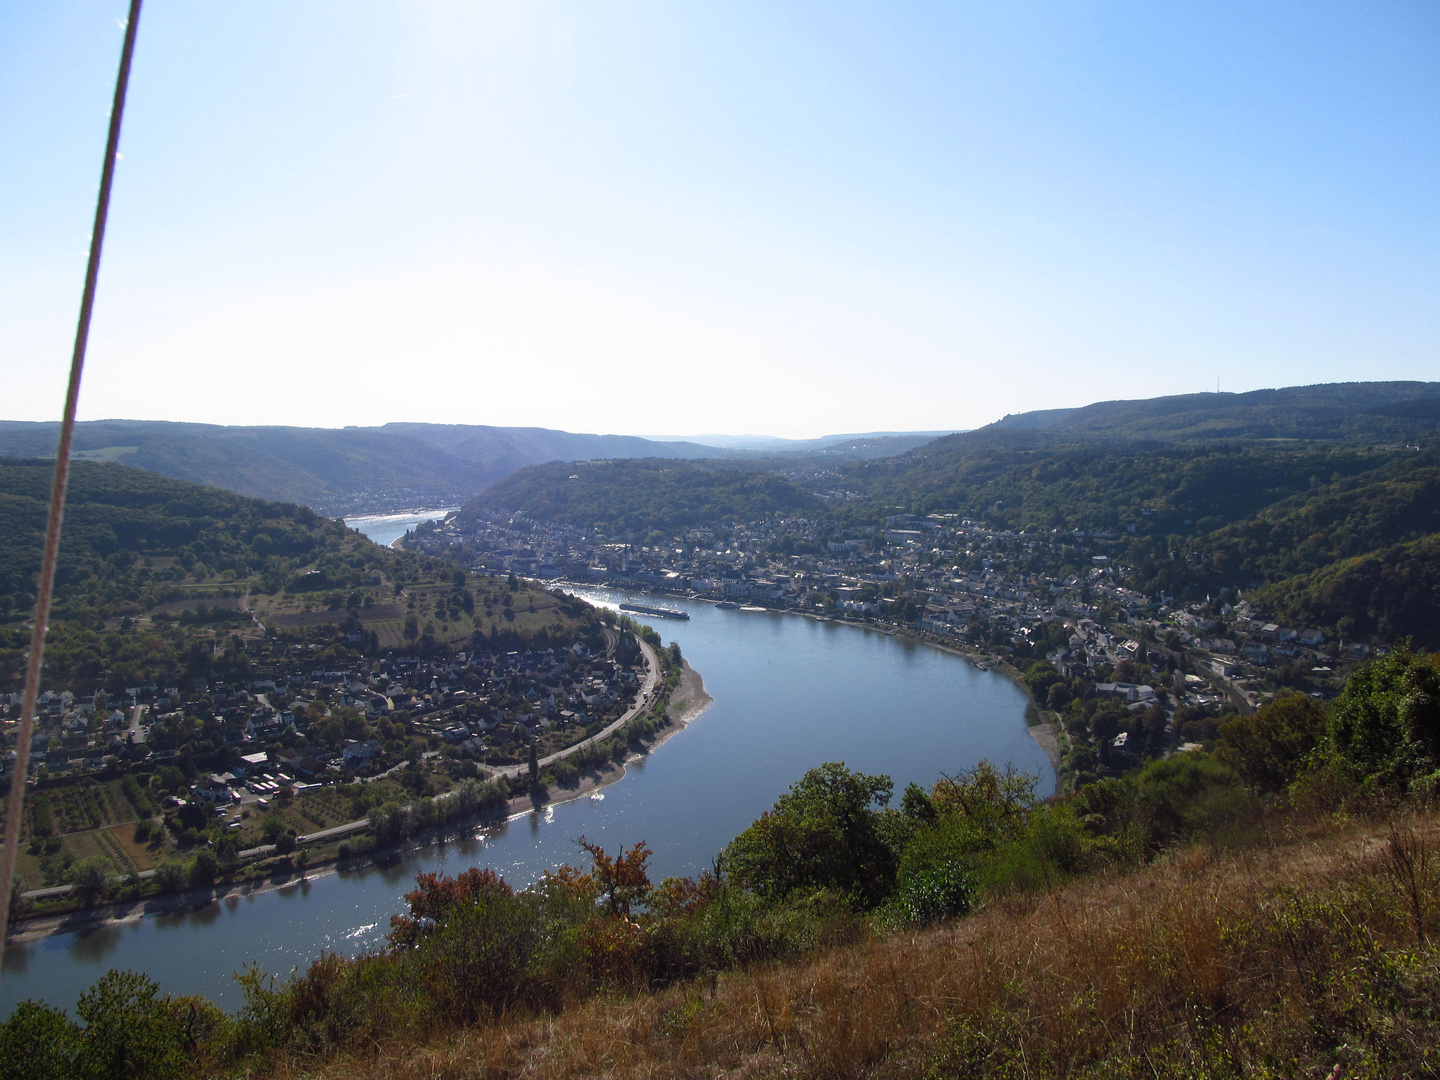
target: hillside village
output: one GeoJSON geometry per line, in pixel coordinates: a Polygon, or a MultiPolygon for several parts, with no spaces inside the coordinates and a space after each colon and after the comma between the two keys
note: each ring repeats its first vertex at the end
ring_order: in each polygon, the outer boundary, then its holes
{"type": "Polygon", "coordinates": [[[1221,712],[1249,712],[1278,693],[1300,688],[1320,698],[1334,693],[1342,665],[1363,659],[1371,651],[1362,643],[1330,641],[1317,629],[1276,626],[1234,595],[1186,604],[1169,595],[1145,596],[1126,588],[1122,536],[1108,532],[1030,533],[996,529],[952,515],[890,517],[884,527],[855,527],[838,535],[805,518],[780,518],[719,529],[688,529],[666,541],[655,533],[640,545],[578,528],[539,522],[522,513],[490,512],[468,530],[454,518],[417,529],[405,543],[428,554],[456,554],[489,572],[634,589],[892,627],[1008,662],[1022,674],[1043,661],[1037,705],[1052,709],[1070,735],[1080,772],[1109,772],[1138,762],[1142,744],[1152,753],[1213,739],[1221,712]],[[1105,703],[1122,706],[1129,720],[1105,721],[1105,703]],[[1049,693],[1059,679],[1069,684],[1060,693],[1049,693]]]}
{"type": "MultiPolygon", "coordinates": [[[[56,777],[140,763],[182,762],[189,770],[268,754],[276,766],[304,782],[327,775],[348,778],[373,774],[423,754],[473,758],[499,765],[516,758],[519,746],[543,736],[559,742],[615,718],[634,697],[640,681],[638,649],[629,649],[626,663],[593,654],[585,645],[490,654],[460,652],[423,659],[411,656],[317,663],[306,658],[316,647],[259,638],[244,646],[253,666],[250,678],[229,683],[200,680],[190,687],[135,686],[115,701],[103,694],[81,702],[68,690],[44,692],[30,762],[32,776],[56,777]]],[[[253,759],[244,767],[236,764],[219,779],[240,791],[247,772],[274,773],[253,759]]],[[[220,795],[214,784],[197,788],[208,799],[220,795]]],[[[21,706],[18,694],[7,701],[11,713],[21,706]]]]}

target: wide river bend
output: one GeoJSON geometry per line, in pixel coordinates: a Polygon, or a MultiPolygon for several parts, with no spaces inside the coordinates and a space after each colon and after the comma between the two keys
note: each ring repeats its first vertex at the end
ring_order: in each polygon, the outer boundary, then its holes
{"type": "MultiPolygon", "coordinates": [[[[327,949],[349,954],[378,947],[418,870],[457,872],[471,865],[492,865],[518,886],[562,862],[584,863],[574,840],[582,835],[611,849],[643,840],[653,849],[652,879],[701,872],[718,852],[808,769],[827,761],[844,761],[850,768],[891,775],[897,795],[910,780],[926,785],[988,759],[1039,775],[1042,795],[1053,791],[1054,773],[1024,725],[1025,697],[1007,678],[931,647],[863,628],[788,614],[720,610],[709,603],[665,600],[692,613],[689,621],[650,619],[665,641],[676,640],[715,700],[703,714],[595,799],[586,798],[473,832],[457,841],[413,851],[386,867],[328,874],[282,889],[219,901],[189,914],[153,916],[8,946],[4,952],[0,1016],[29,996],[72,1010],[79,994],[111,967],[143,970],[171,993],[200,993],[233,1010],[241,1000],[230,974],[252,963],[283,977],[327,949]]],[[[586,587],[575,590],[593,602],[613,605],[632,595],[586,587]]]]}

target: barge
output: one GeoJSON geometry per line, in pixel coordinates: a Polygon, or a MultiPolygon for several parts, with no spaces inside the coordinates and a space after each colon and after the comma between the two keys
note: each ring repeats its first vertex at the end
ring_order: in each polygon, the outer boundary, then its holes
{"type": "Polygon", "coordinates": [[[657,617],[684,620],[690,619],[690,614],[686,611],[626,602],[618,604],[620,611],[657,617]]]}

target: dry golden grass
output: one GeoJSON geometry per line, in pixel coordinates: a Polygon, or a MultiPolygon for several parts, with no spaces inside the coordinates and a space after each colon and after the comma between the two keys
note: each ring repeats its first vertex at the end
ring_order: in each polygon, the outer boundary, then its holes
{"type": "Polygon", "coordinates": [[[1440,925],[1436,819],[1427,816],[1381,823],[1317,823],[1230,854],[1192,846],[1136,872],[1082,879],[1046,895],[1005,897],[971,917],[926,931],[877,937],[857,946],[827,950],[795,963],[753,968],[658,991],[582,1002],[559,1014],[450,1031],[420,1046],[358,1046],[341,1059],[289,1063],[268,1075],[283,1079],[369,1077],[397,1080],[528,1077],[533,1078],[971,1076],[1040,1077],[1175,1076],[1374,1077],[1438,1075],[1440,976],[1432,940],[1440,925]]]}

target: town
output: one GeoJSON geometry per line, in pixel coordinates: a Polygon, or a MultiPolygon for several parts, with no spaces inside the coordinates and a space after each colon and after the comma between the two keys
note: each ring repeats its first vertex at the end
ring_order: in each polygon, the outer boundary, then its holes
{"type": "MultiPolygon", "coordinates": [[[[370,657],[288,635],[232,635],[224,647],[230,678],[198,679],[188,686],[139,685],[82,699],[66,688],[42,693],[30,760],[29,847],[22,854],[23,905],[68,899],[96,863],[96,895],[137,895],[206,883],[219,875],[280,873],[330,858],[346,858],[448,820],[453,813],[488,810],[515,796],[544,799],[549,787],[574,788],[583,776],[633,752],[631,724],[652,722],[645,710],[664,710],[666,694],[656,692],[658,671],[673,655],[656,653],[654,632],[605,613],[596,633],[564,643],[495,651],[474,649],[370,657]]],[[[22,707],[19,694],[6,699],[11,719],[22,707]]],[[[13,747],[4,758],[7,773],[17,757],[13,747]]]]}
{"type": "Polygon", "coordinates": [[[739,607],[795,611],[819,618],[872,624],[967,652],[983,664],[1003,664],[1027,682],[1039,709],[1051,713],[1062,740],[1063,770],[1071,783],[1123,772],[1158,754],[1214,741],[1222,715],[1250,712],[1278,694],[1300,690],[1322,699],[1337,691],[1344,665],[1363,660],[1371,651],[1364,643],[1330,641],[1317,629],[1276,626],[1233,594],[1185,602],[1168,595],[1144,595],[1126,586],[1125,535],[1109,531],[1029,532],[998,530],[958,515],[893,515],[878,525],[844,528],[803,518],[778,518],[721,528],[691,528],[665,538],[653,530],[640,544],[570,526],[542,523],[523,513],[481,512],[478,526],[463,528],[456,517],[417,528],[404,543],[413,550],[458,558],[490,573],[694,597],[739,607]]]}

